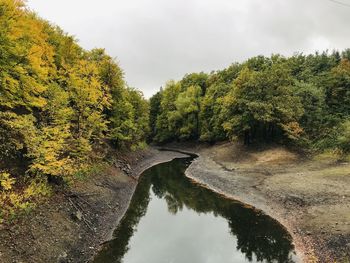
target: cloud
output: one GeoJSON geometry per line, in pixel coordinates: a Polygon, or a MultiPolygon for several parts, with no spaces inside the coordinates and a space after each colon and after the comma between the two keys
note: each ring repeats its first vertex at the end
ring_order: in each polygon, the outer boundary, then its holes
{"type": "MultiPolygon", "coordinates": [[[[27,4],[41,16],[60,26],[67,32],[76,36],[84,48],[105,47],[108,53],[119,61],[126,74],[126,78],[129,84],[143,91],[147,97],[151,96],[169,79],[179,79],[187,72],[209,71],[223,68],[236,61],[242,61],[253,55],[277,53],[288,55],[298,52],[308,53],[326,49],[344,49],[350,46],[349,30],[350,20],[350,8],[328,0],[206,0],[137,0],[123,1],[101,0],[97,1],[87,0],[59,0],[53,1],[29,0],[27,4]]],[[[350,4],[350,0],[343,1],[350,4]]]]}

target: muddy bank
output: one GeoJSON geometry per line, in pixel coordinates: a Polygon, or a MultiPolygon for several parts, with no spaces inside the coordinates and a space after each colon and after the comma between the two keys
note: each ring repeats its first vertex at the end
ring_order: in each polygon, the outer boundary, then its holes
{"type": "Polygon", "coordinates": [[[304,262],[350,262],[350,164],[337,162],[328,159],[322,160],[309,159],[280,147],[274,147],[259,149],[246,149],[242,146],[226,143],[214,146],[196,146],[172,145],[167,148],[179,149],[196,153],[200,156],[190,165],[186,172],[187,176],[212,189],[227,196],[251,205],[262,210],[282,223],[292,235],[295,245],[304,262]]]}
{"type": "Polygon", "coordinates": [[[38,206],[30,215],[23,218],[19,223],[7,228],[0,229],[0,263],[23,263],[88,262],[104,242],[110,239],[115,228],[127,209],[137,183],[137,177],[146,169],[158,163],[169,161],[177,157],[184,157],[182,153],[160,151],[150,148],[144,151],[116,157],[114,164],[106,168],[104,172],[80,181],[66,191],[55,193],[53,197],[47,202],[38,206]]]}

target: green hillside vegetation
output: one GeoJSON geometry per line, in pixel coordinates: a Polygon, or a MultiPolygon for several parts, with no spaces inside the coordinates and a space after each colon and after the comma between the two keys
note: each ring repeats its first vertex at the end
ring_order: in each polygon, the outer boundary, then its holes
{"type": "Polygon", "coordinates": [[[309,55],[297,54],[290,57],[275,55],[268,57],[260,56],[254,57],[242,63],[235,63],[223,70],[216,71],[209,74],[203,72],[188,74],[180,81],[170,81],[155,95],[150,100],[150,128],[156,142],[162,143],[172,141],[197,140],[209,142],[215,142],[229,139],[241,141],[246,144],[261,143],[278,143],[295,146],[305,150],[312,151],[336,150],[341,153],[346,153],[350,151],[350,49],[340,53],[336,51],[331,53],[326,52],[309,55]]]}

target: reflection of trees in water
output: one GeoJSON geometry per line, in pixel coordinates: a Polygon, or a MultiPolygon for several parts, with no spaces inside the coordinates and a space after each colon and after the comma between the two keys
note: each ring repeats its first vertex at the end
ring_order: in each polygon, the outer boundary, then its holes
{"type": "Polygon", "coordinates": [[[153,192],[160,198],[165,198],[169,211],[173,213],[181,210],[185,206],[190,209],[192,209],[199,213],[206,213],[213,212],[215,216],[219,215],[227,220],[232,234],[237,237],[237,249],[246,255],[247,259],[252,260],[254,254],[258,261],[265,261],[270,262],[274,261],[283,262],[291,262],[291,258],[290,253],[293,249],[290,236],[280,224],[271,218],[258,211],[244,207],[242,204],[224,198],[219,196],[215,193],[200,186],[195,185],[181,174],[185,169],[183,162],[178,161],[171,165],[163,165],[159,166],[157,172],[153,174],[153,192]]]}
{"type": "Polygon", "coordinates": [[[202,187],[195,185],[183,175],[187,165],[183,160],[175,160],[171,162],[158,165],[146,171],[138,186],[129,208],[121,223],[115,233],[116,239],[108,245],[96,260],[95,263],[104,262],[120,262],[123,257],[128,250],[128,243],[141,217],[145,215],[150,199],[150,187],[158,198],[163,198],[166,202],[170,213],[175,214],[183,209],[184,206],[199,213],[212,213],[216,216],[220,216],[227,219],[232,235],[236,236],[237,240],[237,249],[246,255],[247,260],[252,261],[254,256],[258,261],[275,262],[293,262],[289,254],[293,249],[290,237],[283,227],[274,220],[258,211],[246,208],[241,204],[224,198],[219,196],[215,193],[202,187]]]}
{"type": "Polygon", "coordinates": [[[146,214],[148,205],[150,201],[150,196],[151,176],[143,176],[139,183],[131,201],[130,205],[125,215],[117,228],[114,233],[115,239],[108,243],[98,255],[95,259],[93,263],[117,263],[122,262],[123,257],[129,249],[128,244],[141,218],[146,214]]]}

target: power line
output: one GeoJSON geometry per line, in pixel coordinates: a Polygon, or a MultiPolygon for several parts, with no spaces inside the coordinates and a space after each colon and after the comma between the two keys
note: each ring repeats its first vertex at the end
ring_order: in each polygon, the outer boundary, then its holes
{"type": "Polygon", "coordinates": [[[335,0],[328,0],[328,1],[341,5],[348,7],[350,7],[350,4],[335,0]]]}

